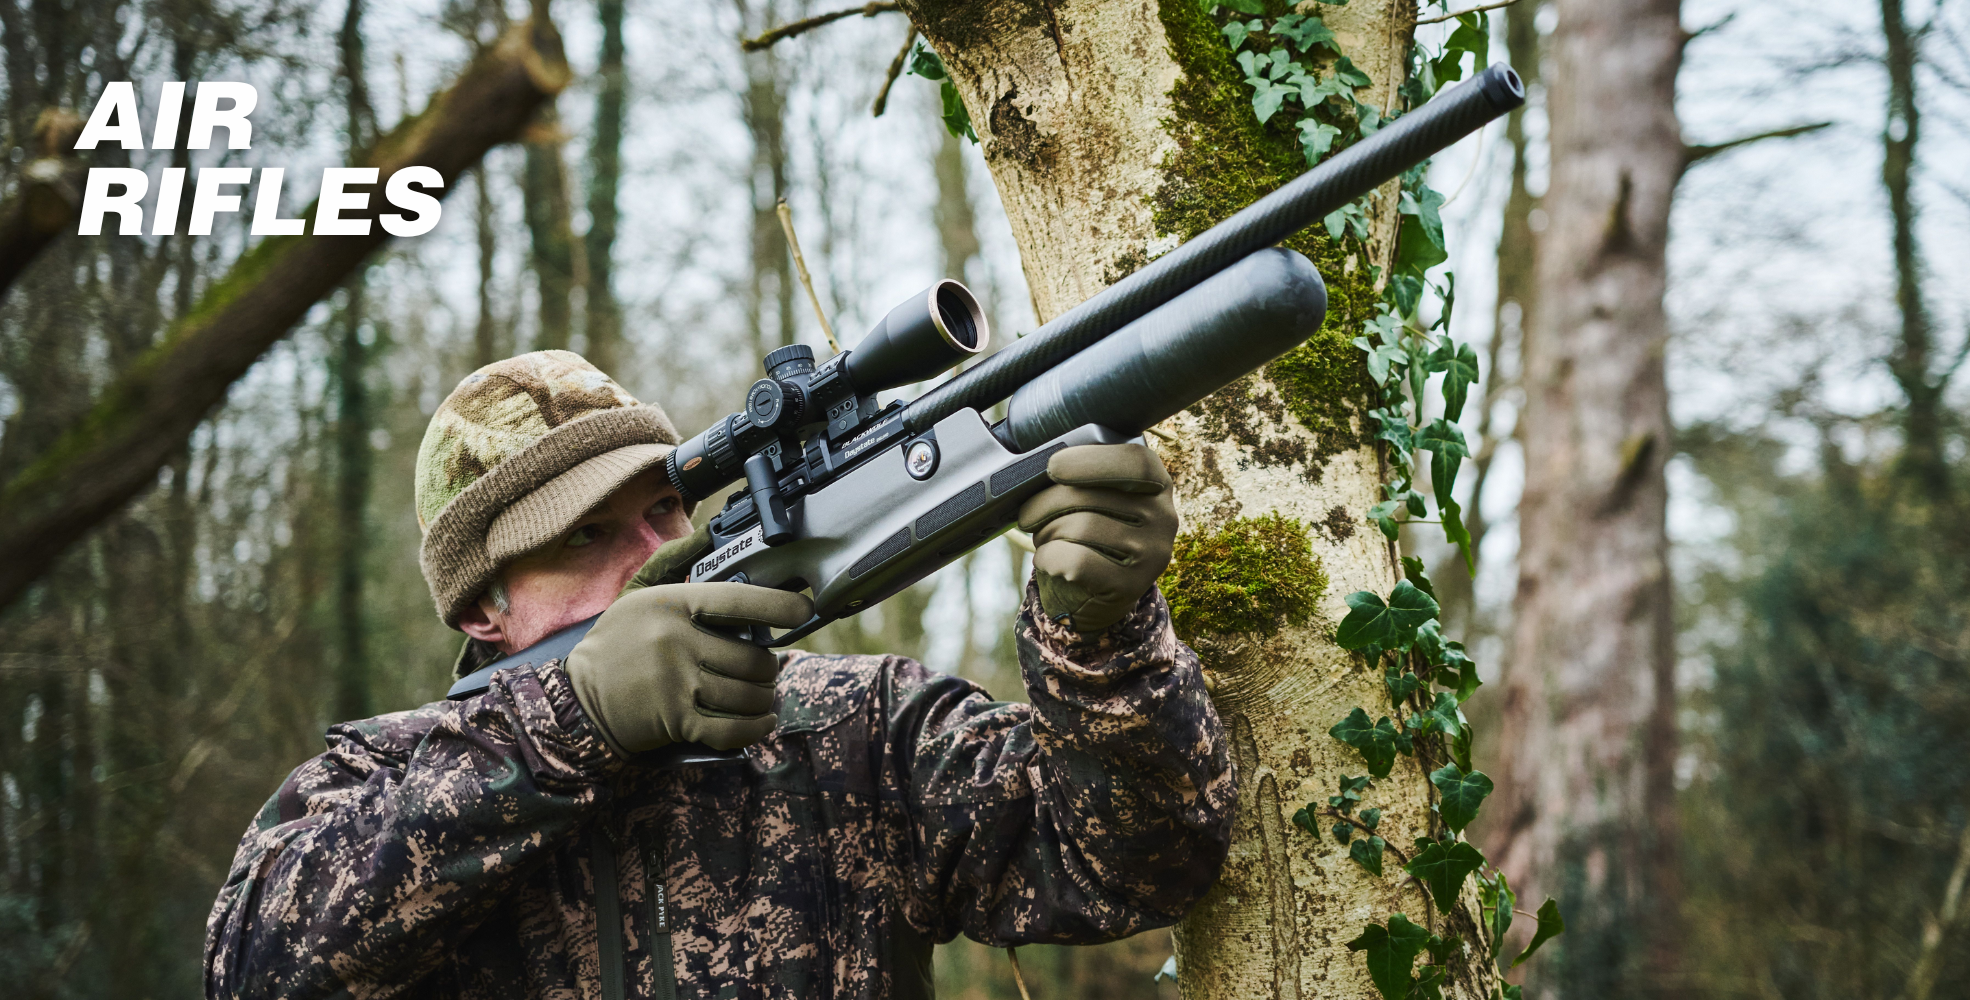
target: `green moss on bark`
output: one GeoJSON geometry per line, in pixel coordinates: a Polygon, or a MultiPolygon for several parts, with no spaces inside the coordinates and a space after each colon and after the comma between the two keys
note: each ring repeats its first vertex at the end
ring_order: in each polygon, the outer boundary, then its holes
{"type": "Polygon", "coordinates": [[[1239,518],[1210,533],[1180,535],[1173,558],[1159,582],[1171,610],[1175,630],[1186,642],[1207,634],[1254,633],[1270,637],[1284,625],[1304,626],[1312,619],[1328,582],[1319,560],[1312,554],[1305,525],[1274,512],[1255,518],[1239,518]]]}
{"type": "MultiPolygon", "coordinates": [[[[1177,147],[1163,162],[1164,180],[1152,200],[1155,234],[1188,240],[1305,171],[1306,165],[1289,115],[1278,115],[1261,125],[1252,111],[1251,94],[1215,21],[1193,0],[1161,0],[1160,11],[1172,57],[1182,72],[1171,94],[1174,113],[1166,126],[1177,147]]],[[[1317,479],[1328,458],[1365,445],[1357,416],[1365,412],[1374,390],[1361,355],[1350,342],[1374,314],[1377,293],[1368,277],[1366,247],[1351,237],[1335,241],[1317,224],[1291,236],[1280,245],[1305,254],[1319,268],[1328,290],[1329,304],[1325,324],[1309,341],[1266,366],[1265,374],[1283,398],[1285,409],[1317,438],[1310,452],[1289,457],[1306,462],[1309,478],[1317,479]]],[[[1249,386],[1235,394],[1242,398],[1197,404],[1203,410],[1242,405],[1251,394],[1249,386]]]]}

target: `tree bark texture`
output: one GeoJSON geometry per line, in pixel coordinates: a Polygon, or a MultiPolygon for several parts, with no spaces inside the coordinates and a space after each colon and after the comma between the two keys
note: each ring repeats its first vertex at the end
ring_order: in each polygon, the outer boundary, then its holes
{"type": "Polygon", "coordinates": [[[1933,497],[1947,497],[1951,485],[1943,447],[1944,391],[1948,378],[1932,375],[1934,347],[1932,331],[1923,296],[1920,253],[1916,238],[1917,209],[1911,191],[1921,119],[1915,72],[1920,59],[1920,38],[1906,21],[1902,0],[1879,0],[1885,46],[1884,60],[1889,86],[1883,141],[1882,180],[1889,200],[1896,285],[1895,298],[1899,316],[1899,340],[1890,356],[1889,368],[1908,400],[1903,422],[1906,441],[1902,465],[1911,478],[1933,497]]]}
{"type": "MultiPolygon", "coordinates": [[[[1369,875],[1331,837],[1312,837],[1289,821],[1296,808],[1335,793],[1340,777],[1365,771],[1359,755],[1327,734],[1354,706],[1387,706],[1380,678],[1329,639],[1351,590],[1389,591],[1396,579],[1392,553],[1377,533],[1354,526],[1379,495],[1382,466],[1363,429],[1369,385],[1359,352],[1348,343],[1375,308],[1368,265],[1387,265],[1393,250],[1394,197],[1384,197],[1370,245],[1332,246],[1318,226],[1286,242],[1319,263],[1330,289],[1329,322],[1307,345],[1166,423],[1152,438],[1176,480],[1184,535],[1195,540],[1249,534],[1281,515],[1311,549],[1305,561],[1274,567],[1326,582],[1311,621],[1266,635],[1200,630],[1191,638],[1207,662],[1241,777],[1235,842],[1219,882],[1176,930],[1179,983],[1185,997],[1374,997],[1364,961],[1344,944],[1398,910],[1446,930],[1390,857],[1390,878],[1369,875]]],[[[1258,124],[1247,87],[1218,28],[1193,0],[952,3],[918,0],[903,6],[945,62],[968,108],[1015,235],[1038,317],[1055,316],[1306,169],[1286,123],[1258,124]]],[[[1415,17],[1412,5],[1394,0],[1358,0],[1320,10],[1355,63],[1374,80],[1373,99],[1386,107],[1401,75],[1415,17]]],[[[1415,759],[1403,758],[1390,778],[1376,783],[1369,804],[1385,810],[1380,833],[1403,850],[1428,828],[1428,784],[1415,759]]],[[[1488,998],[1491,982],[1471,948],[1447,994],[1488,998]]],[[[1477,941],[1472,890],[1449,920],[1467,941],[1477,941]]]]}
{"type": "MultiPolygon", "coordinates": [[[[366,236],[272,236],[255,245],[162,340],[105,390],[91,410],[0,489],[0,608],[15,600],[70,544],[153,482],[159,469],[184,446],[194,428],[261,355],[389,237],[378,225],[366,236]]],[[[433,166],[445,180],[445,191],[492,146],[514,139],[543,102],[564,87],[569,77],[559,38],[550,21],[534,20],[515,27],[496,46],[474,60],[451,87],[434,98],[426,111],[393,129],[362,162],[381,168],[380,184],[402,166],[433,166]]]]}
{"type": "Polygon", "coordinates": [[[584,320],[587,359],[603,372],[616,372],[622,335],[620,308],[613,289],[613,253],[618,223],[618,191],[621,169],[621,148],[626,117],[627,87],[624,60],[624,0],[600,0],[597,7],[602,34],[598,66],[595,126],[590,148],[590,181],[588,189],[589,226],[584,236],[586,251],[586,290],[584,320]]]}
{"type": "Polygon", "coordinates": [[[1673,611],[1665,523],[1665,462],[1672,449],[1664,368],[1666,245],[1671,198],[1684,164],[1673,90],[1685,39],[1676,0],[1557,0],[1557,30],[1550,40],[1551,183],[1542,203],[1549,219],[1537,261],[1537,308],[1525,330],[1523,362],[1525,483],[1520,509],[1520,573],[1505,690],[1490,856],[1502,866],[1526,902],[1559,897],[1570,925],[1554,952],[1531,967],[1538,995],[1612,997],[1673,993],[1679,986],[1675,923],[1681,892],[1676,853],[1673,611]]]}
{"type": "MultiPolygon", "coordinates": [[[[746,305],[748,319],[761,354],[796,341],[795,278],[790,252],[777,215],[777,203],[789,195],[789,160],[786,141],[787,68],[773,46],[742,55],[746,78],[741,113],[753,144],[749,179],[751,203],[751,263],[746,305]]],[[[770,0],[756,5],[745,0],[735,0],[746,37],[783,22],[781,5],[770,0]]]]}
{"type": "Polygon", "coordinates": [[[558,113],[551,102],[543,106],[526,142],[522,184],[525,220],[530,236],[530,263],[536,279],[538,324],[533,343],[534,350],[564,350],[569,348],[573,332],[572,292],[578,283],[578,245],[572,230],[571,206],[562,147],[566,137],[561,128],[558,113]]]}

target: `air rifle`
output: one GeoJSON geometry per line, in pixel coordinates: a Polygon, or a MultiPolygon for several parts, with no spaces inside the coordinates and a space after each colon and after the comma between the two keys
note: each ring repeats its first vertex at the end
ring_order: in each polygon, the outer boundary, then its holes
{"type": "MultiPolygon", "coordinates": [[[[807,623],[776,637],[761,629],[749,638],[771,648],[789,645],[831,622],[873,607],[1009,528],[1023,502],[1045,486],[1049,456],[1070,445],[1123,442],[1289,350],[1319,329],[1327,298],[1320,274],[1304,256],[1274,244],[1361,197],[1524,102],[1523,84],[1511,68],[1497,64],[1438,96],[912,402],[878,406],[877,393],[933,378],[982,352],[990,336],[982,309],[962,283],[944,279],[889,312],[856,347],[819,363],[804,344],[779,348],[764,357],[765,376],[749,388],[744,407],[680,445],[664,462],[669,483],[687,500],[702,500],[744,479],[709,525],[713,549],[691,568],[692,581],[727,581],[811,592],[816,612],[807,623]],[[1009,397],[1006,419],[988,424],[981,413],[1009,397]]],[[[542,658],[543,647],[569,648],[590,623],[583,623],[459,682],[452,698],[480,691],[493,668],[542,658]]]]}

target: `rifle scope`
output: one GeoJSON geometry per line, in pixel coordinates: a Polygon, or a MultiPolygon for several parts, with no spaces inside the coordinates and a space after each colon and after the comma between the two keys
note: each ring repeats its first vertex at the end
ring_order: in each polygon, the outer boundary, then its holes
{"type": "Polygon", "coordinates": [[[989,340],[989,327],[980,304],[963,284],[945,278],[892,309],[855,347],[816,367],[812,348],[793,344],[770,352],[762,361],[768,376],[752,384],[744,411],[729,415],[677,447],[665,461],[667,479],[687,502],[707,498],[746,473],[746,460],[764,452],[774,472],[781,473],[800,461],[803,434],[824,425],[831,438],[839,436],[876,413],[876,393],[930,379],[982,351],[989,340]]]}

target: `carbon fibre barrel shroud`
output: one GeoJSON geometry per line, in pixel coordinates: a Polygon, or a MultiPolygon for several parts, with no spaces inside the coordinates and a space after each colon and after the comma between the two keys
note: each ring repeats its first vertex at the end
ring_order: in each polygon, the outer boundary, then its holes
{"type": "Polygon", "coordinates": [[[966,406],[982,412],[1043,372],[1250,254],[1275,244],[1342,207],[1524,103],[1524,84],[1508,66],[1493,65],[1284,185],[1263,198],[911,403],[903,420],[912,433],[919,433],[966,406]]]}

